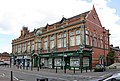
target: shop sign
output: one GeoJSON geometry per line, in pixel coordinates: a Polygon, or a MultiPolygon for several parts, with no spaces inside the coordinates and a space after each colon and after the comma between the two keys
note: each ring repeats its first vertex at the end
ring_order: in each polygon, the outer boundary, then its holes
{"type": "Polygon", "coordinates": [[[66,55],[70,56],[73,56],[73,53],[69,53],[66,55]]]}
{"type": "Polygon", "coordinates": [[[41,55],[41,57],[49,57],[49,55],[41,55]]]}

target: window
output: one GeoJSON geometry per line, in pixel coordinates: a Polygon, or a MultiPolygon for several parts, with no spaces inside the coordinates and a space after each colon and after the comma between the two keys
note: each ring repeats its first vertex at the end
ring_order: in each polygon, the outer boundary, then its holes
{"type": "Polygon", "coordinates": [[[79,35],[80,34],[80,30],[76,30],[76,35],[79,35]]]}
{"type": "Polygon", "coordinates": [[[27,45],[27,52],[30,52],[30,42],[28,42],[27,45]]]}
{"type": "Polygon", "coordinates": [[[54,43],[54,35],[52,36],[50,36],[50,49],[53,49],[55,44],[54,43]]]}
{"type": "Polygon", "coordinates": [[[60,47],[61,49],[61,39],[58,39],[58,45],[57,43],[59,49],[60,47]]]}
{"type": "Polygon", "coordinates": [[[26,49],[26,43],[22,44],[22,51],[23,53],[26,49]]]}
{"type": "Polygon", "coordinates": [[[74,36],[73,36],[71,37],[70,38],[70,46],[74,46],[74,36]]]}
{"type": "Polygon", "coordinates": [[[77,35],[76,38],[76,45],[80,45],[81,43],[80,35],[77,35]]]}
{"type": "Polygon", "coordinates": [[[58,40],[57,38],[58,41],[57,42],[58,48],[61,48],[62,46],[62,39],[61,34],[58,34],[57,36],[58,40]]]}
{"type": "Polygon", "coordinates": [[[31,51],[35,50],[34,49],[34,41],[31,41],[31,51]]]}
{"type": "Polygon", "coordinates": [[[101,48],[103,48],[103,41],[101,40],[100,39],[101,43],[101,48]]]}
{"type": "Polygon", "coordinates": [[[80,66],[80,58],[78,57],[71,57],[70,60],[70,66],[80,66]]]}
{"type": "Polygon", "coordinates": [[[44,39],[43,49],[46,50],[48,49],[47,37],[45,38],[44,39]]]}
{"type": "Polygon", "coordinates": [[[100,47],[100,35],[98,35],[98,47],[100,47]]]}
{"type": "Polygon", "coordinates": [[[18,53],[20,53],[20,45],[18,45],[18,53]]]}
{"type": "Polygon", "coordinates": [[[102,35],[100,37],[100,42],[101,48],[103,48],[103,44],[102,35]]]}
{"type": "Polygon", "coordinates": [[[31,47],[32,52],[34,49],[34,43],[31,47]]]}
{"type": "Polygon", "coordinates": [[[65,31],[63,35],[62,33],[62,47],[66,47],[66,35],[65,31]]]}
{"type": "Polygon", "coordinates": [[[50,49],[54,48],[54,40],[51,40],[50,43],[50,49]]]}
{"type": "Polygon", "coordinates": [[[19,48],[20,50],[18,51],[22,52],[22,44],[21,43],[19,48]]]}
{"type": "Polygon", "coordinates": [[[97,40],[94,36],[94,47],[97,47],[97,40]]]}
{"type": "Polygon", "coordinates": [[[81,43],[80,34],[80,30],[76,30],[76,38],[75,42],[76,40],[76,45],[80,45],[81,43]]]}
{"type": "Polygon", "coordinates": [[[86,35],[86,45],[89,45],[89,37],[90,36],[86,35]]]}
{"type": "Polygon", "coordinates": [[[72,30],[70,33],[70,46],[74,46],[75,43],[74,38],[74,32],[72,30]]]}
{"type": "Polygon", "coordinates": [[[86,45],[89,45],[89,33],[87,29],[86,32],[86,45]]]}
{"type": "Polygon", "coordinates": [[[95,32],[94,35],[94,47],[97,47],[97,38],[95,32]]]}

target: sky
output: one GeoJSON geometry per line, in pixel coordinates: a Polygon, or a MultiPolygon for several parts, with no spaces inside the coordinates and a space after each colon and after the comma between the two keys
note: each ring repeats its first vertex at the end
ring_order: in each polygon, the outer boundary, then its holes
{"type": "Polygon", "coordinates": [[[100,19],[102,26],[106,28],[108,30],[109,28],[110,32],[110,44],[113,44],[113,46],[120,46],[120,30],[120,8],[119,6],[120,0],[0,0],[0,53],[5,52],[11,53],[12,51],[12,40],[17,38],[20,36],[20,32],[23,26],[29,27],[27,28],[31,31],[32,31],[37,28],[46,26],[47,23],[50,24],[57,22],[61,20],[63,16],[66,18],[72,17],[81,13],[91,10],[93,6],[94,5],[100,19]]]}

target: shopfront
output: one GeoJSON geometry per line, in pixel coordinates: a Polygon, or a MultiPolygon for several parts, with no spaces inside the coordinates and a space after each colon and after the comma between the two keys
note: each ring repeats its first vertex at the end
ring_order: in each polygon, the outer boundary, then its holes
{"type": "Polygon", "coordinates": [[[40,55],[41,63],[43,66],[43,67],[52,68],[54,66],[55,69],[56,67],[62,69],[64,68],[69,69],[75,69],[73,68],[78,69],[84,68],[83,69],[87,67],[88,69],[92,68],[92,51],[90,50],[91,51],[87,50],[84,50],[83,53],[79,53],[76,51],[65,51],[64,53],[62,52],[54,52],[52,57],[51,58],[51,53],[47,54],[42,54],[40,55]]]}

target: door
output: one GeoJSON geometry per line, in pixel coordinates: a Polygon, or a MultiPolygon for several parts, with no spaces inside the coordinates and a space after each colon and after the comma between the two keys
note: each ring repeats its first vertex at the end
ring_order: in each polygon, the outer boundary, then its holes
{"type": "Polygon", "coordinates": [[[65,65],[66,69],[70,69],[70,57],[65,57],[65,65]]]}

